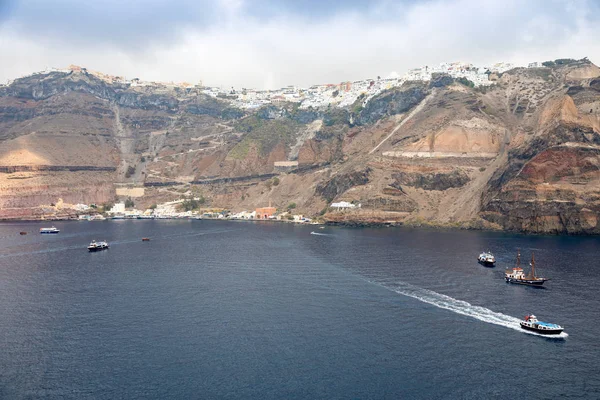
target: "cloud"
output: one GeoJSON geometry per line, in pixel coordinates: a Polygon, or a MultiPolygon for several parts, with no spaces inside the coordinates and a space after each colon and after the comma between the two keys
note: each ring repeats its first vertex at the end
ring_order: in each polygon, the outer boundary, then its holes
{"type": "Polygon", "coordinates": [[[365,2],[357,0],[339,1],[245,0],[147,1],[131,0],[127,2],[112,0],[93,3],[81,1],[62,0],[49,4],[41,0],[13,2],[0,9],[0,52],[7,61],[0,70],[0,81],[53,66],[65,66],[73,63],[104,72],[149,80],[203,82],[208,85],[246,87],[279,87],[291,84],[306,86],[317,83],[335,82],[389,75],[391,71],[405,72],[409,68],[457,60],[484,64],[503,61],[521,63],[566,57],[580,58],[587,56],[600,62],[600,10],[595,1],[572,2],[555,0],[505,1],[449,0],[365,2]]]}

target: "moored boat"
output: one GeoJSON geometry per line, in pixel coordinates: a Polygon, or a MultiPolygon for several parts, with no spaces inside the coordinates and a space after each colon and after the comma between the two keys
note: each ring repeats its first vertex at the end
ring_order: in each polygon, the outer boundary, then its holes
{"type": "Polygon", "coordinates": [[[489,252],[482,252],[478,257],[478,262],[483,265],[492,267],[495,266],[495,262],[496,262],[494,255],[488,251],[489,252]]]}
{"type": "Polygon", "coordinates": [[[535,273],[535,262],[534,255],[532,252],[531,269],[529,274],[525,274],[523,269],[520,265],[520,252],[518,251],[516,263],[515,267],[512,268],[512,273],[509,269],[505,273],[505,278],[506,282],[534,286],[542,286],[549,278],[537,277],[535,273]]]}
{"type": "Polygon", "coordinates": [[[550,335],[554,335],[562,333],[564,329],[562,326],[555,324],[544,322],[539,321],[535,315],[533,314],[525,316],[524,320],[520,322],[520,325],[523,329],[543,334],[550,335]]]}
{"type": "Polygon", "coordinates": [[[40,228],[40,234],[57,234],[61,231],[53,226],[49,228],[40,228]]]}
{"type": "Polygon", "coordinates": [[[143,239],[142,237],[142,241],[150,241],[150,238],[144,237],[143,239]]]}
{"type": "Polygon", "coordinates": [[[20,235],[25,235],[28,233],[24,231],[22,231],[21,230],[20,235]]]}
{"type": "Polygon", "coordinates": [[[108,249],[109,247],[108,243],[106,241],[102,241],[96,242],[94,239],[87,248],[91,252],[93,252],[108,249]]]}

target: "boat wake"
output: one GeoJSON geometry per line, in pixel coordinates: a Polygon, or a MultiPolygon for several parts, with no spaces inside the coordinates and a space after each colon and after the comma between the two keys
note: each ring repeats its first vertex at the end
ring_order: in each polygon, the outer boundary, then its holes
{"type": "Polygon", "coordinates": [[[383,284],[378,282],[372,281],[374,283],[400,294],[414,298],[425,303],[485,322],[516,330],[523,333],[545,337],[563,339],[569,336],[565,331],[558,335],[546,335],[524,330],[520,326],[521,319],[493,311],[483,307],[473,305],[465,301],[460,300],[426,289],[421,288],[404,282],[387,283],[383,284]]]}
{"type": "Polygon", "coordinates": [[[310,234],[312,235],[325,236],[333,236],[330,234],[320,233],[312,231],[311,232],[310,234]]]}

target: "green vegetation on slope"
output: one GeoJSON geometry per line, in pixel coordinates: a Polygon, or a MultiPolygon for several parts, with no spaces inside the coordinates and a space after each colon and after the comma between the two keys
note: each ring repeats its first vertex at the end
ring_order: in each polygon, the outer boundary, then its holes
{"type": "Polygon", "coordinates": [[[235,159],[242,159],[246,157],[251,146],[255,145],[261,156],[267,156],[279,143],[283,143],[287,147],[294,143],[296,135],[301,126],[298,122],[286,118],[269,120],[259,118],[255,115],[238,121],[234,126],[237,131],[246,133],[243,138],[230,152],[228,156],[235,159]]]}

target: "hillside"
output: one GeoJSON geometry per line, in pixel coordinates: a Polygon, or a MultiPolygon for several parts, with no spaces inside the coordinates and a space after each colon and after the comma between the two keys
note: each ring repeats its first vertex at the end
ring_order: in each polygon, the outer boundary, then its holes
{"type": "Polygon", "coordinates": [[[0,219],[33,218],[70,212],[56,209],[58,204],[102,204],[132,196],[138,207],[176,199],[187,194],[202,194],[211,206],[240,211],[270,203],[283,210],[292,202],[298,206],[295,211],[336,223],[396,223],[470,227],[546,233],[598,234],[600,214],[600,69],[587,60],[560,60],[539,68],[517,68],[489,77],[497,81],[491,86],[474,87],[470,82],[441,75],[427,82],[410,81],[344,107],[300,108],[297,103],[278,102],[255,109],[239,109],[234,98],[207,96],[199,87],[139,86],[104,80],[84,70],[36,74],[0,87],[0,219]],[[343,200],[362,204],[360,209],[338,213],[327,207],[331,202],[343,200]]]}

